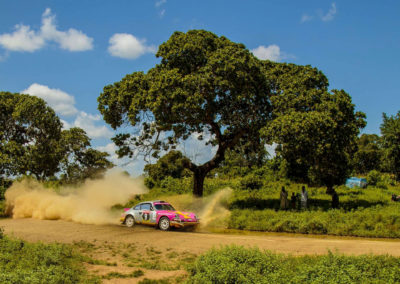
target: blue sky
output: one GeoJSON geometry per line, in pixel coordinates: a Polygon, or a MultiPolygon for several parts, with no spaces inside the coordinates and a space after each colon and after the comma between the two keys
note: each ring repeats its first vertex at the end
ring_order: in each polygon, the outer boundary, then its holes
{"type": "MultiPolygon", "coordinates": [[[[114,132],[102,121],[97,110],[97,98],[105,85],[118,81],[126,74],[141,70],[146,71],[159,61],[153,56],[158,45],[167,40],[174,31],[186,31],[192,29],[205,29],[227,37],[233,41],[243,43],[260,58],[299,64],[309,64],[322,70],[328,77],[331,88],[343,89],[351,95],[357,109],[366,112],[368,124],[363,133],[378,133],[383,111],[392,116],[400,110],[398,84],[400,72],[400,1],[291,1],[287,0],[263,1],[210,1],[178,0],[108,1],[10,1],[0,0],[0,91],[25,92],[45,98],[55,109],[67,126],[75,125],[84,128],[92,138],[95,146],[111,152],[114,148],[110,140],[114,132]]],[[[141,171],[144,162],[137,162],[128,169],[136,174],[141,171]]]]}

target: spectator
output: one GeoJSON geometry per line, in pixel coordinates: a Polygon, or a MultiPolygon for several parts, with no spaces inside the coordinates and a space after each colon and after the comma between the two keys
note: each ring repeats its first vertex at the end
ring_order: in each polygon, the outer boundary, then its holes
{"type": "Polygon", "coordinates": [[[308,197],[308,193],[305,188],[305,186],[302,186],[301,199],[301,205],[302,209],[307,209],[308,197]]]}
{"type": "Polygon", "coordinates": [[[294,192],[292,192],[291,199],[291,209],[294,210],[296,209],[297,205],[297,197],[294,192]]]}
{"type": "Polygon", "coordinates": [[[280,209],[285,210],[288,208],[288,192],[286,191],[284,186],[283,185],[281,190],[280,197],[280,209]]]}
{"type": "Polygon", "coordinates": [[[336,191],[334,190],[333,189],[332,198],[332,207],[333,209],[337,209],[339,206],[339,197],[336,191]]]}

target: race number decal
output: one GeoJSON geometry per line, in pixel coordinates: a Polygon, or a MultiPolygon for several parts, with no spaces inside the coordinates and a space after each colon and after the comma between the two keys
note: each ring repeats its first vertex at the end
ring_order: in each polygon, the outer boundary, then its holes
{"type": "Polygon", "coordinates": [[[150,213],[148,212],[144,212],[143,211],[142,216],[143,221],[149,221],[150,217],[150,213]]]}

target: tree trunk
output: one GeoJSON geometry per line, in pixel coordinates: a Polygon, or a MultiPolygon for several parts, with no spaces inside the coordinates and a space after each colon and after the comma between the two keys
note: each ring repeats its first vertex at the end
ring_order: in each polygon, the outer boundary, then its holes
{"type": "Polygon", "coordinates": [[[201,169],[197,169],[194,173],[193,192],[193,194],[197,197],[201,197],[203,196],[204,182],[207,172],[201,169]]]}
{"type": "Polygon", "coordinates": [[[327,194],[332,195],[334,190],[333,191],[333,186],[331,185],[327,185],[326,195],[327,194]]]}

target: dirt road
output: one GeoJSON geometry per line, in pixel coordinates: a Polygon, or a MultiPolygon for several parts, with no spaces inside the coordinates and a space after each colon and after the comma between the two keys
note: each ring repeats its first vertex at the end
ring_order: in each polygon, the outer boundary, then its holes
{"type": "Polygon", "coordinates": [[[139,226],[128,228],[121,225],[85,225],[60,220],[56,221],[29,219],[0,219],[0,227],[4,227],[5,233],[29,241],[60,242],[68,243],[79,241],[91,242],[95,241],[123,243],[133,243],[138,246],[144,247],[149,245],[165,249],[183,252],[189,251],[196,254],[202,253],[213,247],[217,247],[221,245],[234,244],[246,246],[256,246],[260,248],[284,253],[297,254],[324,254],[329,250],[347,254],[387,254],[400,257],[400,240],[345,239],[341,238],[326,238],[291,235],[257,234],[219,234],[199,232],[187,232],[175,231],[165,232],[149,227],[139,226]]]}

